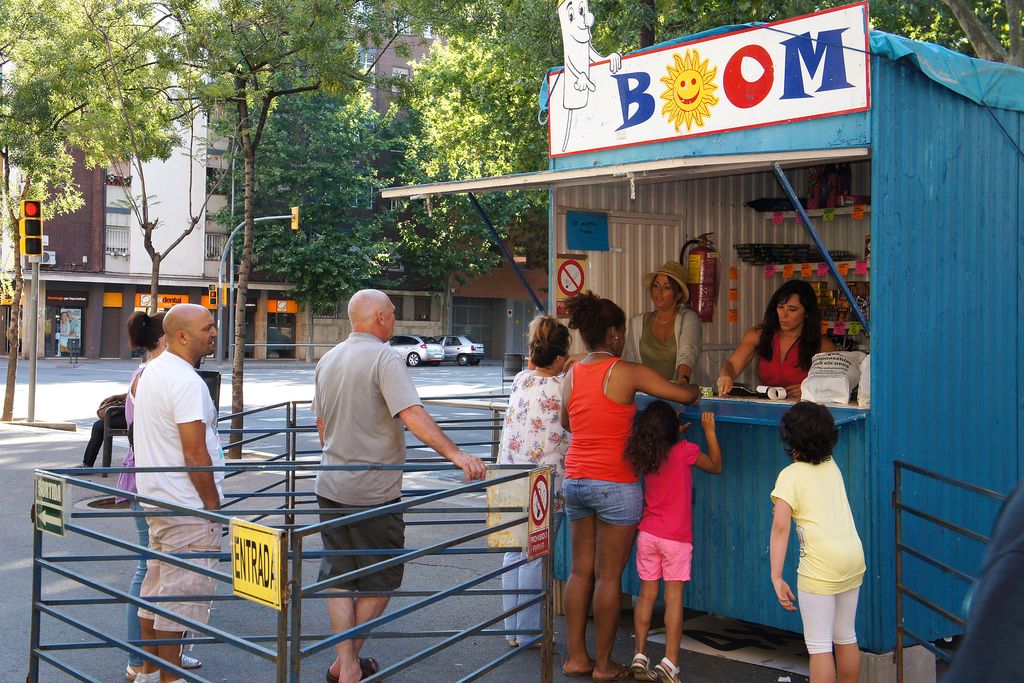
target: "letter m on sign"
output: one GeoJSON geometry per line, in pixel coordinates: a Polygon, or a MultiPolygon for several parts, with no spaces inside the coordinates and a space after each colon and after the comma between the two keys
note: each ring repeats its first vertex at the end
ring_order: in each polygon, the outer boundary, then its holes
{"type": "Polygon", "coordinates": [[[784,92],[781,99],[792,99],[812,97],[806,93],[801,65],[806,66],[808,74],[813,79],[820,66],[822,70],[821,85],[816,92],[831,91],[855,87],[846,79],[845,49],[842,42],[842,35],[848,28],[840,28],[819,32],[817,39],[813,40],[809,31],[781,42],[785,47],[785,63],[784,92]]]}

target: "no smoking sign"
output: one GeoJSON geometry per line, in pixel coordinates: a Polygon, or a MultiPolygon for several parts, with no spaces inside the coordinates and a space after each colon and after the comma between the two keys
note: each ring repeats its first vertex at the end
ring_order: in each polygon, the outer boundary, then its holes
{"type": "Polygon", "coordinates": [[[542,468],[531,471],[530,478],[528,508],[528,518],[527,557],[531,559],[549,554],[551,546],[550,531],[550,484],[552,473],[551,468],[542,468]]]}
{"type": "Polygon", "coordinates": [[[557,284],[560,294],[566,297],[571,297],[577,295],[582,291],[585,280],[583,266],[581,262],[575,259],[567,259],[558,266],[557,275],[557,284]]]}

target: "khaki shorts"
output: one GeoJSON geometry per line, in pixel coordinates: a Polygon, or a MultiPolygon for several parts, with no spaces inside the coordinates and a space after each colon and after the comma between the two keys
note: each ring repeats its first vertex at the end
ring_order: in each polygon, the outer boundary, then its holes
{"type": "MultiPolygon", "coordinates": [[[[222,524],[195,517],[174,517],[160,516],[147,518],[149,526],[149,548],[167,554],[207,552],[220,552],[222,524]]],[[[142,598],[172,596],[211,595],[214,590],[214,579],[185,568],[156,559],[148,559],[147,564],[147,574],[142,584],[140,593],[142,598]]],[[[181,616],[205,624],[209,619],[211,604],[209,600],[189,601],[182,600],[155,603],[160,607],[181,616]]],[[[138,613],[140,618],[154,621],[154,630],[172,632],[184,632],[187,627],[163,616],[157,615],[140,607],[138,613]]],[[[189,559],[190,564],[209,569],[214,568],[218,562],[217,557],[189,559]]]]}

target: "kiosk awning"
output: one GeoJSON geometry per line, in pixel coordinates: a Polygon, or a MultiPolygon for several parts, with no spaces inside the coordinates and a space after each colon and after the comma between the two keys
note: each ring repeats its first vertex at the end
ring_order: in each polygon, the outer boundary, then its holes
{"type": "Polygon", "coordinates": [[[804,166],[813,164],[864,159],[870,157],[870,150],[865,147],[849,148],[674,158],[603,166],[556,170],[388,188],[381,190],[381,197],[385,199],[414,198],[458,193],[543,189],[613,182],[659,182],[763,171],[771,171],[772,163],[777,162],[783,166],[804,166]]]}

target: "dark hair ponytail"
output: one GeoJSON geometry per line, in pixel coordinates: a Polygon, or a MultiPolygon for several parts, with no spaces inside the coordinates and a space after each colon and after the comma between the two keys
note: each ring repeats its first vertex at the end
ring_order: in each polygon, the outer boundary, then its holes
{"type": "Polygon", "coordinates": [[[552,315],[537,315],[529,325],[529,354],[531,363],[537,368],[546,368],[554,363],[558,356],[567,356],[570,339],[569,329],[552,315]]]}
{"type": "Polygon", "coordinates": [[[127,330],[130,346],[134,349],[143,349],[147,351],[155,350],[160,339],[164,334],[162,322],[165,313],[159,313],[151,317],[145,311],[136,311],[127,319],[127,330]]]}
{"type": "Polygon", "coordinates": [[[625,315],[621,308],[611,300],[599,297],[589,290],[568,300],[565,305],[569,316],[569,328],[579,330],[587,349],[591,349],[605,342],[608,330],[612,328],[625,328],[625,315]]]}

